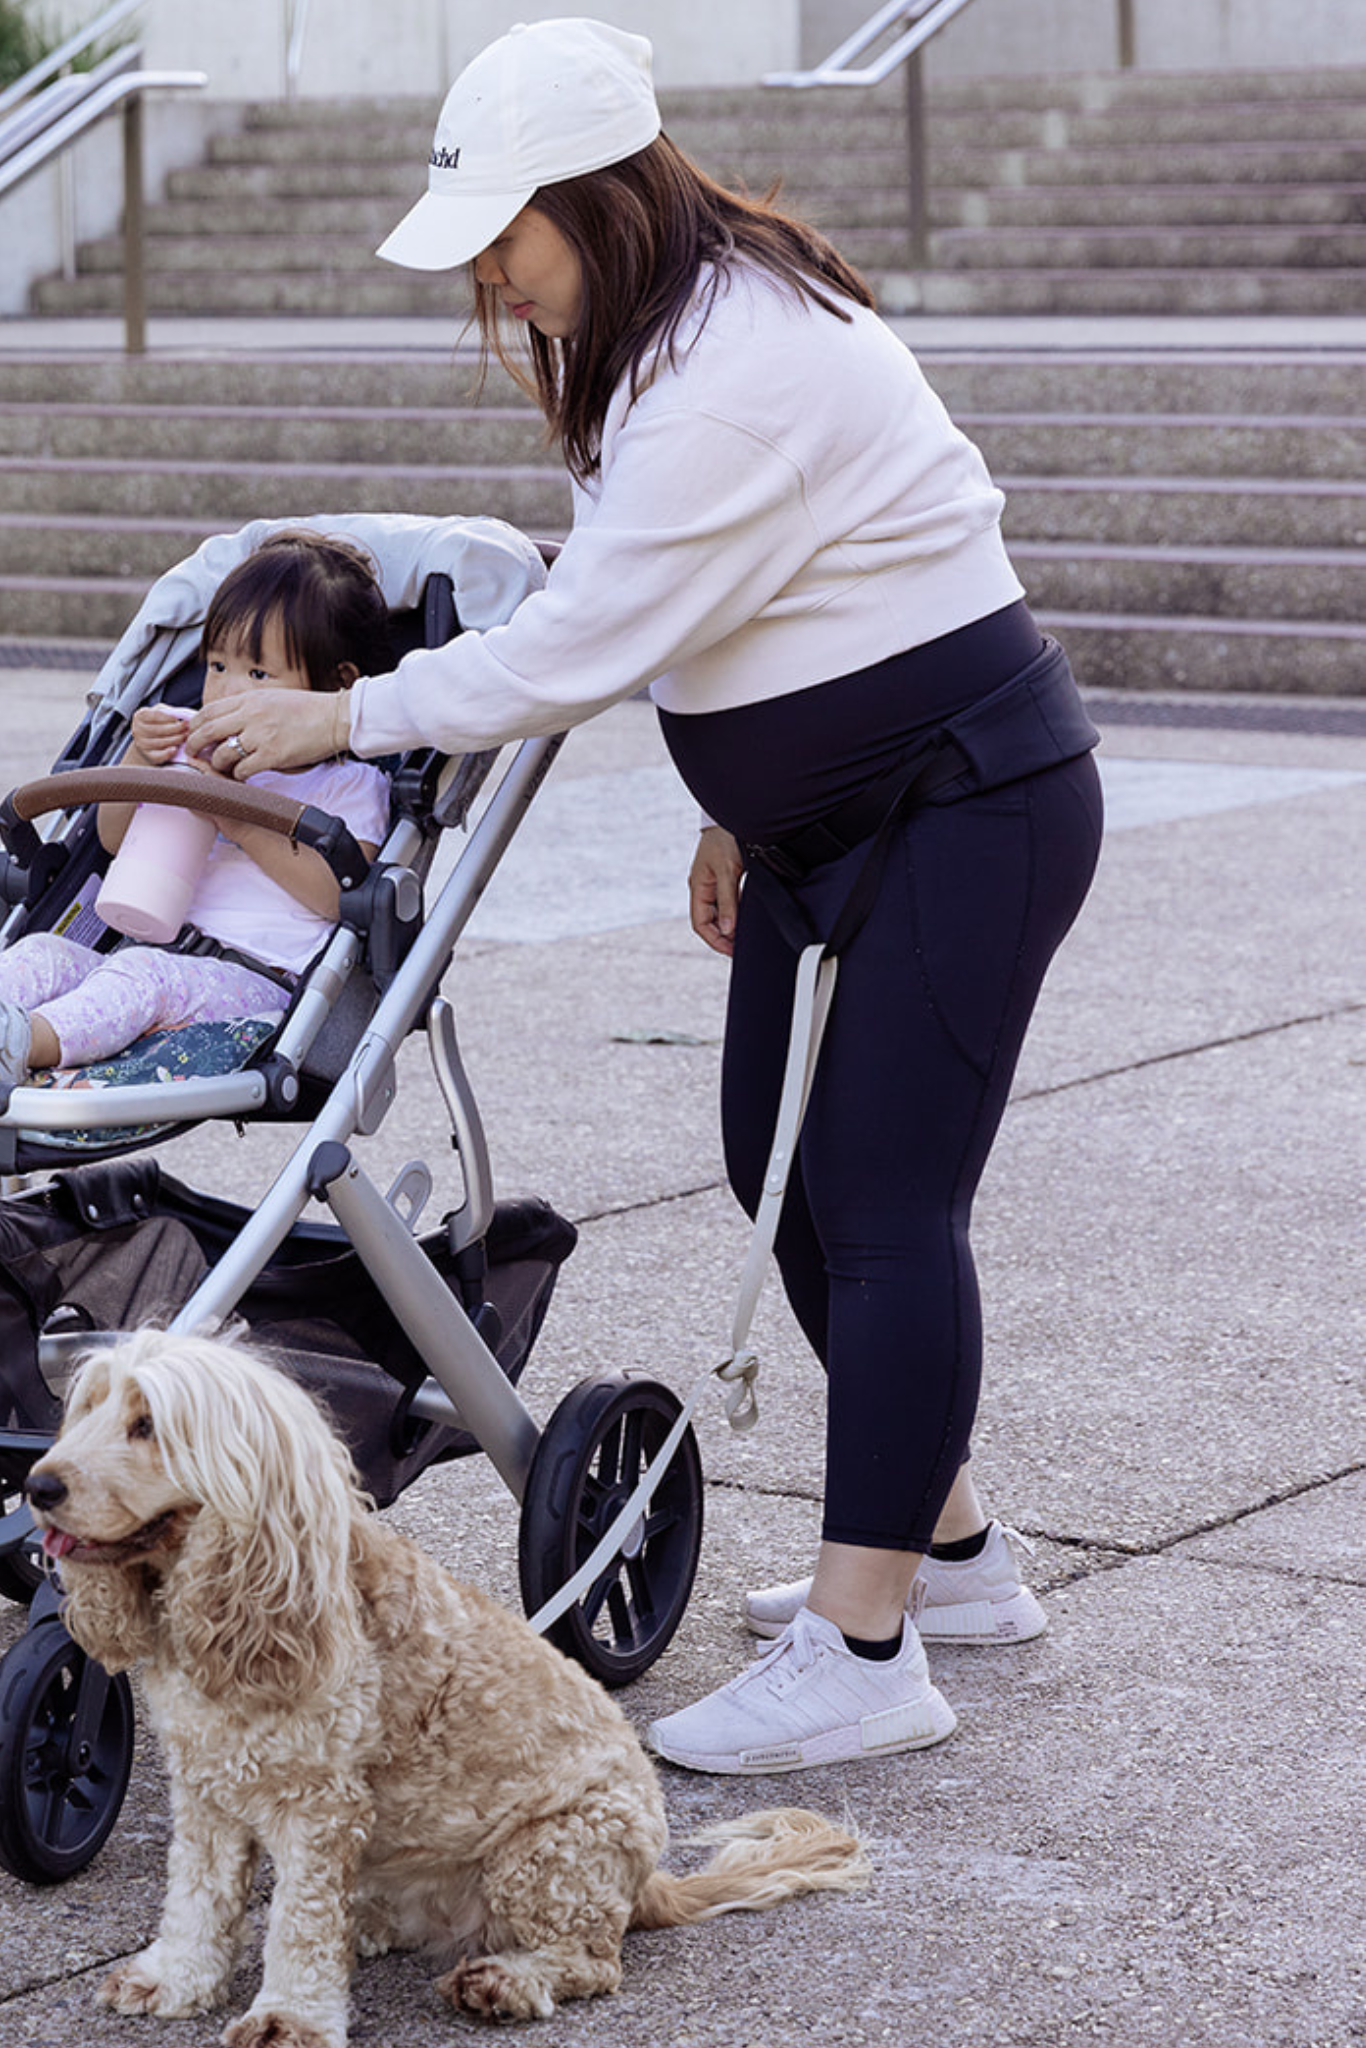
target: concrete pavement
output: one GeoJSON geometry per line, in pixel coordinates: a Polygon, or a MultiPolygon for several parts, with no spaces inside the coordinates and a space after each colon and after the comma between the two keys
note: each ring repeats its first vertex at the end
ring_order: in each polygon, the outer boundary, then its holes
{"type": "MultiPolygon", "coordinates": [[[[1052,1628],[1041,1642],[998,1652],[935,1650],[931,1669],[961,1717],[955,1737],[934,1751],[754,1784],[664,1772],[674,1833],[759,1805],[797,1800],[849,1818],[868,1839],[875,1877],[865,1893],[628,1941],[624,1990],[536,2028],[556,2048],[777,2048],[942,2042],[950,2048],[1345,2048],[1366,2038],[1362,1751],[1366,1733],[1366,1394],[1362,1372],[1361,1235],[1366,735],[1316,735],[1302,702],[1271,732],[1211,701],[1206,725],[1099,717],[1112,827],[1093,896],[1051,976],[977,1214],[989,1344],[977,1471],[992,1508],[1029,1535],[1052,1628]]],[[[523,1388],[538,1417],[588,1371],[642,1365],[682,1389],[724,1350],[745,1232],[722,1186],[714,1098],[726,969],[686,932],[681,902],[692,815],[669,779],[649,710],[630,703],[572,737],[448,977],[503,1193],[542,1192],[582,1227],[523,1388]]],[[[675,1645],[622,1702],[638,1727],[736,1670],[751,1646],[737,1619],[743,1587],[807,1567],[818,1523],[821,1382],[771,1284],[759,1312],[761,1426],[733,1440],[716,1410],[702,1413],[708,1527],[697,1589],[675,1645]]],[[[0,2040],[65,2048],[161,2039],[194,2048],[218,2039],[222,2018],[155,2026],[96,2013],[92,1993],[108,1963],[148,1940],[158,1908],[168,1827],[164,1780],[144,1736],[124,1816],[97,1863],[68,1885],[39,1892],[0,1876],[0,2040]]],[[[390,1513],[452,1568],[516,1603],[516,1512],[485,1460],[429,1473],[390,1513]]],[[[422,1961],[395,1957],[358,1971],[352,2040],[379,2048],[475,2039],[484,2029],[436,2002],[422,1961]]],[[[87,675],[2,673],[7,786],[40,769],[73,724],[87,675]]],[[[279,1131],[205,1128],[164,1149],[168,1170],[252,1199],[287,1141],[279,1131]]],[[[434,1159],[435,1095],[411,1046],[397,1106],[364,1155],[378,1183],[416,1152],[434,1159]]],[[[1,1610],[0,1647],[19,1633],[19,1610],[1,1610]]]]}

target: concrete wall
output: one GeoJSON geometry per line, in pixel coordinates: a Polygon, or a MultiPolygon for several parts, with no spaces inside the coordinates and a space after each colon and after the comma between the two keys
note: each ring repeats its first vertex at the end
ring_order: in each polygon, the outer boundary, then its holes
{"type": "MultiPolygon", "coordinates": [[[[439,94],[472,55],[515,22],[584,11],[650,37],[655,45],[655,76],[662,87],[755,81],[764,71],[791,67],[796,60],[802,0],[428,0],[426,0],[310,0],[299,85],[302,96],[439,94]]],[[[207,70],[213,97],[234,99],[283,95],[291,8],[288,0],[145,0],[141,41],[150,65],[207,70]]],[[[102,0],[28,0],[39,20],[66,29],[95,16],[102,0]]]]}
{"type": "MultiPolygon", "coordinates": [[[[571,12],[571,0],[310,0],[300,88],[303,96],[438,94],[474,52],[515,21],[571,12]]],[[[767,71],[818,62],[871,12],[876,0],[574,0],[575,6],[652,37],[661,87],[754,81],[767,71]]],[[[1366,0],[1133,0],[1139,66],[1163,69],[1366,65],[1366,0]]],[[[1116,62],[1118,0],[976,0],[933,44],[930,69],[954,75],[1107,69],[1116,62]]],[[[150,64],[207,69],[212,97],[232,100],[283,95],[291,0],[145,0],[143,42],[150,64]]],[[[102,0],[26,0],[43,25],[67,28],[98,13],[102,0]]]]}

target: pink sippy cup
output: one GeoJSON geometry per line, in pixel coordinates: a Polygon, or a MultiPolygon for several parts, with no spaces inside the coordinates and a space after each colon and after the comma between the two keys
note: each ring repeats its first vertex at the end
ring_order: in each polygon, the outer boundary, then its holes
{"type": "MultiPolygon", "coordinates": [[[[205,814],[176,806],[145,803],[138,805],[96,898],[95,910],[107,926],[138,941],[151,944],[168,944],[179,932],[217,832],[215,821],[205,814]]],[[[161,773],[176,774],[174,762],[161,773]]],[[[177,762],[186,758],[183,746],[175,758],[177,762]]]]}

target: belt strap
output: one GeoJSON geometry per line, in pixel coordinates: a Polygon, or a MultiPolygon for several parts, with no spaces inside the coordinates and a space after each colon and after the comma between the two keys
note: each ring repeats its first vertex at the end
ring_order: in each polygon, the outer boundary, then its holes
{"type": "Polygon", "coordinates": [[[874,834],[893,812],[898,816],[963,776],[970,766],[966,756],[947,733],[941,731],[901,758],[854,795],[821,818],[778,841],[765,845],[746,844],[746,855],[785,882],[801,881],[816,867],[841,857],[874,834]]]}
{"type": "Polygon", "coordinates": [[[171,949],[192,956],[212,957],[237,965],[291,993],[297,986],[298,976],[293,972],[224,944],[192,925],[185,925],[171,949]]]}

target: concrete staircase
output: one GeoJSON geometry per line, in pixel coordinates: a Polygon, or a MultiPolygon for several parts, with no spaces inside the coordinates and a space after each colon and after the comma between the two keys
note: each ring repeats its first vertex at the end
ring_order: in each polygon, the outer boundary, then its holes
{"type": "MultiPolygon", "coordinates": [[[[1115,75],[945,83],[931,93],[932,267],[921,277],[906,271],[906,120],[898,82],[869,93],[748,91],[672,94],[665,103],[668,132],[717,176],[761,192],[780,177],[787,200],[831,232],[847,254],[873,275],[887,310],[956,313],[1357,312],[1366,282],[1366,71],[1115,75]]],[[[259,108],[240,133],[215,139],[207,163],[171,177],[166,202],[150,209],[150,306],[154,313],[411,315],[448,312],[461,293],[458,280],[402,272],[375,262],[371,251],[419,189],[436,104],[354,101],[259,108]]],[[[58,315],[118,308],[122,244],[114,238],[83,247],[76,278],[41,284],[34,310],[58,315]]]]}
{"type": "MultiPolygon", "coordinates": [[[[789,203],[819,220],[876,280],[888,311],[1058,315],[1050,346],[1002,351],[985,323],[982,346],[921,352],[929,374],[1008,492],[1007,535],[1037,610],[1065,633],[1081,673],[1098,687],[1366,694],[1366,353],[1081,349],[1070,344],[1069,314],[1360,313],[1366,276],[1366,72],[1204,77],[1132,75],[942,86],[933,99],[934,269],[918,279],[903,270],[905,129],[900,94],[689,93],[668,101],[668,130],[719,176],[761,191],[781,175],[789,203]]],[[[0,354],[0,640],[109,645],[156,574],[210,533],[258,516],[366,508],[494,513],[543,536],[564,529],[568,488],[524,399],[494,378],[478,411],[468,406],[469,374],[444,351],[465,303],[461,279],[395,271],[370,253],[419,188],[434,106],[361,103],[260,109],[240,134],[217,139],[207,164],[178,173],[150,215],[152,316],[432,317],[433,353],[227,353],[144,360],[0,354]]],[[[118,310],[121,246],[88,245],[76,280],[41,287],[39,309],[55,316],[118,310]]]]}
{"type": "MultiPolygon", "coordinates": [[[[1008,499],[1007,537],[1036,609],[1065,636],[1080,671],[1095,686],[1366,695],[1366,361],[1360,355],[996,352],[926,352],[924,366],[956,417],[981,446],[1008,499]]],[[[366,509],[497,514],[540,536],[562,532],[569,513],[565,477],[542,445],[539,416],[504,383],[470,409],[468,369],[436,357],[369,357],[334,354],[225,359],[0,360],[0,638],[110,642],[124,626],[151,579],[207,535],[255,517],[366,509]]]]}

